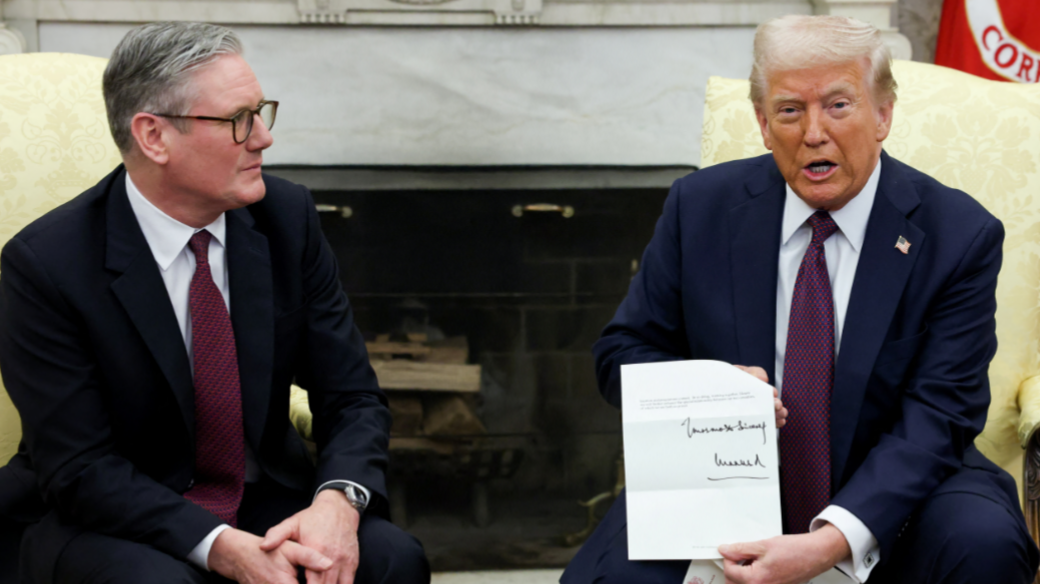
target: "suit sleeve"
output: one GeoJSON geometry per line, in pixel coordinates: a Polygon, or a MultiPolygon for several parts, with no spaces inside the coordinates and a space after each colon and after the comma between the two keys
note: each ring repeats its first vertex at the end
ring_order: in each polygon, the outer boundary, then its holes
{"type": "Polygon", "coordinates": [[[621,364],[645,363],[687,359],[690,351],[684,328],[681,295],[681,265],[682,259],[679,228],[680,182],[676,180],[666,200],[663,212],[657,223],[654,234],[644,253],[639,271],[633,279],[627,296],[593,348],[600,389],[607,401],[619,409],[621,402],[620,369],[621,364]]]}
{"type": "MultiPolygon", "coordinates": [[[[1002,258],[1003,226],[995,219],[991,219],[974,237],[963,257],[929,308],[919,350],[908,348],[906,358],[912,361],[900,388],[902,416],[871,450],[864,461],[833,499],[832,504],[845,508],[861,520],[879,541],[882,557],[888,555],[905,521],[930,492],[960,468],[965,454],[985,425],[989,401],[988,368],[997,346],[995,327],[995,291],[1002,258]]],[[[875,376],[885,364],[875,365],[875,376]]]]}
{"type": "Polygon", "coordinates": [[[360,484],[386,500],[385,474],[388,460],[390,417],[386,399],[370,365],[364,341],[355,324],[350,304],[340,282],[338,269],[334,255],[322,232],[313,201],[308,191],[301,189],[306,195],[300,198],[306,206],[307,240],[303,261],[304,292],[307,298],[307,325],[303,361],[297,373],[298,384],[308,390],[313,419],[313,433],[319,453],[316,487],[331,481],[346,480],[360,484]]]}
{"type": "Polygon", "coordinates": [[[0,261],[0,365],[5,385],[21,416],[24,439],[37,474],[38,485],[49,506],[57,509],[63,519],[85,529],[123,539],[142,542],[182,560],[221,520],[171,489],[136,470],[133,464],[116,453],[102,380],[97,373],[89,341],[83,336],[76,312],[70,308],[27,243],[15,237],[4,248],[0,261]]]}

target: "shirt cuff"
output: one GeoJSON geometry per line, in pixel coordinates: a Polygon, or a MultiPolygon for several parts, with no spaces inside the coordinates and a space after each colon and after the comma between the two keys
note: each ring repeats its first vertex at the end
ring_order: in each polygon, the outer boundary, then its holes
{"type": "Polygon", "coordinates": [[[316,498],[318,493],[325,489],[334,488],[341,490],[346,486],[351,485],[357,488],[363,492],[367,500],[371,505],[372,498],[371,493],[368,489],[361,485],[352,481],[346,480],[332,480],[323,484],[316,489],[314,498],[316,498]]]}
{"type": "Polygon", "coordinates": [[[811,523],[810,532],[815,531],[828,523],[833,525],[839,529],[846,539],[851,550],[851,556],[839,562],[836,567],[858,584],[865,582],[873,569],[880,561],[880,550],[877,540],[867,526],[848,510],[835,505],[830,505],[821,512],[811,523]]]}
{"type": "Polygon", "coordinates": [[[211,548],[216,538],[226,529],[230,529],[230,525],[222,524],[214,529],[189,553],[187,558],[189,562],[206,571],[210,571],[208,564],[208,559],[211,548]]]}

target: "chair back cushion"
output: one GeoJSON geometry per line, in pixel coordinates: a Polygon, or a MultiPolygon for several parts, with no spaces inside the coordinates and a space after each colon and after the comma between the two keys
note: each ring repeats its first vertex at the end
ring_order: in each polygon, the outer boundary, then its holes
{"type": "MultiPolygon", "coordinates": [[[[95,184],[122,161],[109,131],[101,87],[101,78],[107,60],[89,56],[55,53],[32,53],[0,56],[0,247],[32,221],[95,184]]],[[[21,438],[21,428],[18,415],[0,383],[0,466],[13,455],[21,438]]]]}
{"type": "MultiPolygon", "coordinates": [[[[999,348],[990,368],[992,400],[985,429],[975,443],[984,454],[1013,475],[1022,487],[1022,448],[1040,423],[1040,214],[1040,86],[989,81],[945,67],[897,60],[892,69],[899,87],[891,132],[884,144],[887,153],[946,184],[969,193],[1002,221],[1006,230],[1003,264],[997,287],[997,332],[999,348]]],[[[748,94],[748,81],[712,77],[707,86],[702,145],[702,166],[766,153],[748,94]]]]}

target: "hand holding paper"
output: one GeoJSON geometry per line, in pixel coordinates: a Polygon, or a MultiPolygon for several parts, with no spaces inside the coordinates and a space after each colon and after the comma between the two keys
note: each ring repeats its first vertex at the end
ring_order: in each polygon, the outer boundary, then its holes
{"type": "Polygon", "coordinates": [[[683,361],[622,366],[622,405],[624,421],[629,547],[629,559],[720,559],[718,548],[720,544],[761,540],[781,534],[782,529],[775,427],[778,413],[772,386],[725,363],[714,361],[683,361]]]}
{"type": "MultiPolygon", "coordinates": [[[[777,429],[785,427],[788,410],[784,408],[780,399],[778,390],[773,386],[774,403],[776,415],[776,425],[777,429]]],[[[768,375],[762,367],[753,366],[733,365],[738,369],[745,372],[766,383],[769,383],[768,375]]]]}
{"type": "Polygon", "coordinates": [[[769,582],[777,584],[828,583],[849,582],[848,578],[832,567],[850,554],[848,544],[841,532],[829,523],[813,533],[781,536],[761,541],[720,546],[725,559],[724,566],[726,580],[735,584],[743,584],[749,582],[769,582]]]}

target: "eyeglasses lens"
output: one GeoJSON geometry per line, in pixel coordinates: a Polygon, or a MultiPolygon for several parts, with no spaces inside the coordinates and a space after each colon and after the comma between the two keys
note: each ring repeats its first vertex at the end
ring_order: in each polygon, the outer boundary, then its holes
{"type": "Polygon", "coordinates": [[[263,104],[260,109],[259,114],[265,126],[268,130],[272,129],[275,122],[277,107],[277,103],[268,102],[263,104]]]}
{"type": "Polygon", "coordinates": [[[251,133],[253,122],[253,112],[249,110],[243,110],[232,118],[234,138],[235,142],[240,144],[246,141],[251,133]]]}

